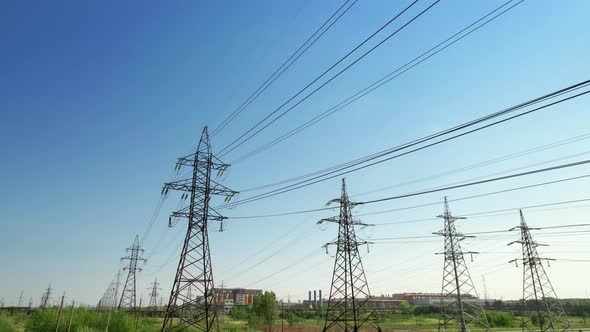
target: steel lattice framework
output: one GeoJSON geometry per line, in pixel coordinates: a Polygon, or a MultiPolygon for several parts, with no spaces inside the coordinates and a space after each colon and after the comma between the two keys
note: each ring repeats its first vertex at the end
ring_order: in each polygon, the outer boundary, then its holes
{"type": "Polygon", "coordinates": [[[128,271],[127,277],[124,285],[122,294],[119,302],[118,309],[124,308],[131,309],[135,309],[137,305],[136,292],[136,277],[137,273],[143,270],[138,266],[138,262],[145,262],[146,260],[139,255],[144,251],[141,247],[138,235],[136,235],[133,245],[125,250],[130,253],[129,255],[120,259],[129,261],[129,265],[123,269],[128,271]]]}
{"type": "Polygon", "coordinates": [[[544,260],[547,264],[554,259],[545,258],[541,258],[537,251],[537,247],[545,246],[534,241],[531,235],[530,231],[536,229],[528,227],[521,209],[520,214],[520,225],[511,230],[519,229],[521,236],[520,241],[515,241],[509,244],[519,243],[522,247],[522,259],[517,259],[510,261],[515,263],[518,267],[518,261],[521,261],[523,266],[523,287],[522,310],[522,331],[565,331],[572,330],[564,310],[560,302],[546,273],[542,263],[544,260]]]}
{"type": "Polygon", "coordinates": [[[49,285],[42,295],[39,308],[40,307],[42,309],[46,308],[49,304],[50,296],[51,298],[52,290],[51,285],[49,285]]]}
{"type": "Polygon", "coordinates": [[[184,192],[182,198],[190,198],[190,205],[172,213],[171,218],[182,217],[188,219],[188,227],[182,250],[163,325],[161,331],[180,331],[193,327],[200,331],[218,330],[217,315],[214,305],[214,284],[208,236],[208,221],[222,221],[226,219],[209,206],[212,196],[224,196],[226,203],[237,193],[212,180],[212,172],[217,171],[220,176],[229,166],[216,158],[212,155],[210,141],[206,126],[203,131],[196,151],[193,156],[179,158],[177,165],[178,172],[182,167],[191,168],[192,177],[164,184],[162,193],[166,195],[170,189],[184,192]]]}
{"type": "Polygon", "coordinates": [[[340,203],[340,216],[320,220],[318,223],[329,222],[339,223],[338,240],[325,244],[326,250],[329,245],[336,245],[336,253],[329,299],[323,331],[333,330],[352,331],[356,332],[366,323],[370,323],[379,330],[376,314],[366,305],[370,298],[370,293],[359,251],[359,245],[369,244],[365,241],[356,241],[355,226],[369,226],[352,218],[352,208],[358,204],[349,200],[344,179],[342,179],[341,197],[330,201],[329,203],[340,203]]]}
{"type": "Polygon", "coordinates": [[[102,298],[100,300],[100,307],[103,308],[113,308],[117,307],[117,297],[115,293],[115,281],[111,281],[103,294],[102,298]]]}
{"type": "Polygon", "coordinates": [[[441,315],[439,319],[438,331],[457,330],[463,332],[469,331],[469,326],[477,323],[479,328],[484,328],[489,331],[489,325],[483,309],[477,298],[477,293],[470,275],[465,259],[466,254],[473,255],[477,252],[463,252],[461,246],[461,241],[468,237],[456,231],[455,220],[466,219],[462,217],[456,217],[451,214],[446,197],[444,199],[444,214],[437,216],[444,220],[444,230],[433,234],[444,236],[444,252],[438,254],[444,255],[444,262],[441,298],[441,315]]]}
{"type": "Polygon", "coordinates": [[[158,286],[159,284],[157,280],[157,278],[155,278],[154,283],[153,283],[151,288],[149,288],[150,292],[150,299],[149,301],[148,308],[156,309],[158,305],[158,300],[159,292],[157,291],[161,290],[158,286]]]}

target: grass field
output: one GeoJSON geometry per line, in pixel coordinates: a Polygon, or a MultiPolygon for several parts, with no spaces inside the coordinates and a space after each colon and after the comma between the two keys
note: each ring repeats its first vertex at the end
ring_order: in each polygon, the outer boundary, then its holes
{"type": "MultiPolygon", "coordinates": [[[[110,314],[106,313],[98,313],[77,308],[72,318],[71,332],[105,332],[108,323],[110,332],[130,332],[135,331],[150,332],[161,331],[161,318],[139,317],[123,312],[114,312],[110,314]]],[[[48,309],[41,312],[37,312],[30,315],[19,313],[12,315],[5,313],[0,313],[0,332],[56,332],[57,310],[48,309]]],[[[380,319],[380,326],[383,331],[437,331],[438,321],[437,315],[423,316],[410,316],[399,314],[380,319]]],[[[324,323],[321,319],[300,319],[295,322],[284,320],[282,326],[280,320],[276,321],[272,331],[278,332],[282,330],[288,332],[314,332],[322,330],[324,323]]],[[[250,326],[247,320],[233,319],[227,316],[222,316],[219,321],[221,332],[245,332],[268,331],[267,326],[250,326]]],[[[590,324],[585,325],[583,317],[568,317],[574,331],[590,330],[590,324]]],[[[508,326],[500,326],[492,327],[492,331],[498,332],[503,331],[519,331],[519,319],[515,318],[508,326]]],[[[67,331],[69,320],[69,310],[65,310],[61,320],[59,331],[67,331]]],[[[470,326],[472,332],[484,331],[482,327],[470,326]]],[[[366,331],[374,330],[368,327],[366,331]]]]}

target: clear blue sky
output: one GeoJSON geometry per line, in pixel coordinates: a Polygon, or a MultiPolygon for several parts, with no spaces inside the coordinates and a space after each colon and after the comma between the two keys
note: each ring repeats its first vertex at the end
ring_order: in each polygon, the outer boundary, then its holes
{"type": "MultiPolygon", "coordinates": [[[[173,170],[175,158],[192,150],[204,125],[215,127],[234,109],[340,5],[340,1],[237,1],[162,3],[133,1],[92,3],[79,1],[3,2],[0,6],[0,111],[0,183],[0,297],[13,304],[21,289],[37,303],[43,289],[50,282],[58,293],[88,304],[95,304],[119,267],[119,259],[136,235],[144,232],[159,198],[161,186],[173,170]]],[[[224,184],[238,190],[302,174],[375,152],[529,99],[587,78],[590,71],[587,15],[590,3],[582,0],[562,2],[528,0],[484,28],[326,120],[263,153],[233,166],[224,184]]],[[[319,229],[314,222],[330,213],[229,222],[227,232],[210,234],[216,282],[232,287],[253,287],[275,290],[280,298],[305,299],[308,289],[321,289],[328,294],[333,261],[319,246],[336,236],[335,225],[319,229]],[[282,273],[265,278],[291,265],[282,273]]],[[[588,133],[590,98],[585,97],[547,111],[347,176],[351,195],[419,178],[588,133]]],[[[227,156],[229,162],[327,109],[487,13],[503,1],[444,1],[320,92],[251,141],[227,156]]],[[[410,1],[359,1],[309,52],[212,142],[215,150],[224,147],[383,24],[410,1]]],[[[439,239],[420,242],[375,245],[364,260],[373,294],[407,291],[439,291],[442,262],[434,253],[443,245],[439,239]]],[[[139,278],[139,292],[146,295],[148,285],[157,276],[168,295],[185,227],[182,223],[169,230],[166,215],[176,207],[179,197],[170,195],[144,244],[149,260],[139,278]]],[[[489,296],[518,298],[521,271],[504,264],[518,254],[505,238],[470,240],[465,247],[484,252],[470,266],[480,292],[482,275],[486,273],[489,296]]],[[[579,181],[454,203],[451,210],[462,214],[589,197],[589,180],[579,181]]],[[[514,169],[590,150],[586,140],[466,172],[362,196],[366,199],[408,192],[514,169]]],[[[339,178],[225,212],[231,216],[262,214],[320,207],[339,193],[339,178]]],[[[586,173],[588,166],[572,170],[361,208],[362,213],[441,200],[441,196],[458,197],[586,173]]],[[[585,296],[590,263],[556,263],[548,270],[559,296],[585,296]]],[[[588,222],[586,206],[577,208],[529,213],[529,224],[550,225],[588,222]]],[[[362,231],[363,236],[384,237],[427,235],[441,227],[440,222],[428,222],[375,227],[373,231],[362,231]]],[[[556,244],[546,256],[588,258],[588,238],[582,233],[566,244],[564,237],[545,237],[556,244]]],[[[441,205],[365,217],[371,223],[429,218],[440,213],[441,205]]],[[[505,229],[519,222],[515,214],[468,220],[461,225],[464,231],[505,229]]],[[[586,154],[562,162],[588,158],[586,154]]]]}

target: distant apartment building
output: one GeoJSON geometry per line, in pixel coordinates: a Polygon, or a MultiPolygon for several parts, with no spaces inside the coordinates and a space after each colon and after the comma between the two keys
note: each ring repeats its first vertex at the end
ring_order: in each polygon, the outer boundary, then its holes
{"type": "Polygon", "coordinates": [[[262,295],[263,291],[259,289],[232,288],[217,288],[214,289],[215,297],[214,299],[215,303],[234,306],[235,305],[239,306],[242,305],[251,305],[253,302],[256,296],[262,295]]]}

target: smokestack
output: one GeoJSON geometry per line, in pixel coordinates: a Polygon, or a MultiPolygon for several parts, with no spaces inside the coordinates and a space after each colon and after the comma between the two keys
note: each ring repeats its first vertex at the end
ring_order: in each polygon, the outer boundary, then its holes
{"type": "Polygon", "coordinates": [[[312,296],[311,293],[312,295],[311,289],[308,293],[308,299],[310,305],[311,303],[312,296]]]}
{"type": "Polygon", "coordinates": [[[322,291],[320,288],[319,293],[319,304],[321,305],[323,304],[322,291]]]}
{"type": "Polygon", "coordinates": [[[313,292],[314,297],[313,300],[314,305],[317,305],[317,292],[315,289],[313,292]]]}

